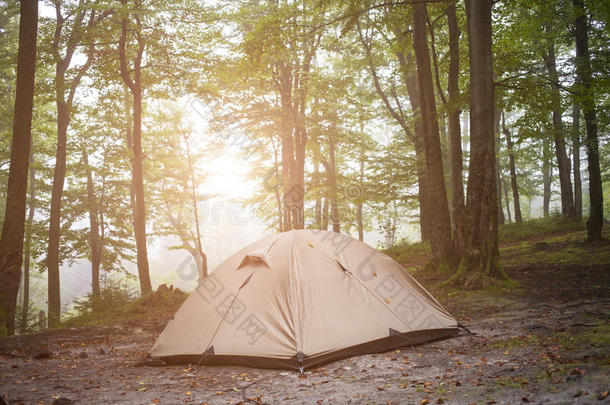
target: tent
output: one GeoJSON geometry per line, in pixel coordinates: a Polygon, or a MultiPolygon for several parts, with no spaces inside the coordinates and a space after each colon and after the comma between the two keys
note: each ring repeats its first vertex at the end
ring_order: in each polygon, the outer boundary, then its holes
{"type": "Polygon", "coordinates": [[[151,349],[150,356],[171,363],[232,364],[266,368],[283,368],[300,370],[354,355],[387,351],[396,347],[409,346],[450,336],[458,331],[458,323],[427,291],[394,260],[369,246],[344,234],[315,230],[293,230],[263,238],[232,255],[203,280],[174,315],[151,349]]]}

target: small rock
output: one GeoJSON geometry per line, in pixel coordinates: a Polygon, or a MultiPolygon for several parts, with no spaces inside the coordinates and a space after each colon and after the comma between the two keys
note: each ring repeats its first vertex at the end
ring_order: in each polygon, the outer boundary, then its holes
{"type": "Polygon", "coordinates": [[[83,351],[84,352],[80,352],[78,356],[80,358],[88,358],[88,354],[87,353],[83,351]]]}
{"type": "Polygon", "coordinates": [[[65,397],[58,397],[60,398],[56,398],[52,403],[52,405],[70,405],[75,403],[75,401],[65,397]]]}
{"type": "Polygon", "coordinates": [[[98,354],[101,355],[105,355],[106,353],[104,349],[103,348],[99,348],[98,350],[98,354]]]}
{"type": "Polygon", "coordinates": [[[46,349],[40,349],[33,354],[33,358],[36,359],[44,359],[49,358],[51,357],[51,353],[46,349]]]}

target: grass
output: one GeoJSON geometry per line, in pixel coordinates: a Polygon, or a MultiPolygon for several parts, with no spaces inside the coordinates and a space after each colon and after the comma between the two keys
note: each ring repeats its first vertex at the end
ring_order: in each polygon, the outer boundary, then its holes
{"type": "MultiPolygon", "coordinates": [[[[573,232],[584,231],[584,224],[580,221],[568,220],[559,216],[550,216],[552,217],[539,218],[517,224],[515,223],[499,225],[499,240],[501,245],[509,245],[502,249],[508,252],[512,249],[518,249],[513,246],[515,242],[561,233],[562,235],[553,236],[544,239],[550,243],[558,240],[567,241],[561,238],[572,238],[573,241],[586,238],[582,232],[575,234],[573,232]]],[[[408,264],[414,261],[426,261],[430,254],[430,247],[426,242],[421,242],[410,244],[406,241],[402,241],[389,248],[382,251],[401,264],[408,264]]],[[[529,247],[532,242],[522,242],[521,247],[529,247]]]]}
{"type": "Polygon", "coordinates": [[[598,347],[610,347],[610,325],[598,325],[598,326],[591,328],[590,332],[583,334],[579,336],[580,340],[584,341],[593,346],[598,347]]]}
{"type": "MultiPolygon", "coordinates": [[[[557,265],[602,266],[610,264],[610,245],[599,247],[591,246],[585,243],[586,239],[586,231],[582,230],[575,230],[566,234],[550,236],[540,241],[527,240],[517,244],[513,244],[500,248],[502,263],[506,266],[516,266],[524,264],[551,265],[557,265]]],[[[610,238],[610,229],[604,229],[603,234],[605,238],[610,238]]]]}
{"type": "Polygon", "coordinates": [[[522,336],[512,337],[508,339],[498,341],[492,344],[491,347],[504,350],[508,349],[509,350],[517,348],[526,347],[532,345],[540,345],[540,338],[536,336],[527,335],[529,336],[522,336]]]}
{"type": "MultiPolygon", "coordinates": [[[[569,265],[598,266],[610,264],[610,246],[606,248],[593,247],[586,244],[586,232],[581,221],[568,220],[562,217],[552,216],[545,218],[540,218],[518,224],[512,223],[499,226],[499,233],[501,262],[503,266],[514,266],[522,264],[569,265]]],[[[428,270],[425,265],[430,255],[429,245],[423,242],[411,244],[401,242],[383,252],[415,273],[420,273],[428,270]]],[[[603,233],[605,238],[610,240],[610,227],[605,227],[603,233]]],[[[498,288],[514,288],[519,285],[502,285],[498,288]]]]}
{"type": "Polygon", "coordinates": [[[551,234],[561,232],[579,231],[584,229],[584,225],[582,221],[573,220],[569,220],[559,216],[551,216],[544,218],[539,218],[517,224],[515,223],[500,225],[498,231],[500,244],[504,244],[551,234]]]}

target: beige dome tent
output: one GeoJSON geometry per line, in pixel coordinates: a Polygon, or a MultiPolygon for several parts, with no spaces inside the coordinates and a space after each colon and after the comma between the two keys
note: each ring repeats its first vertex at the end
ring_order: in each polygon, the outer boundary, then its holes
{"type": "Polygon", "coordinates": [[[367,245],[342,234],[312,230],[294,230],[263,238],[231,256],[202,281],[169,322],[151,350],[151,357],[160,358],[171,363],[232,364],[269,368],[303,369],[353,355],[385,351],[398,347],[412,345],[449,336],[457,332],[457,322],[429,293],[394,260],[367,245]]]}

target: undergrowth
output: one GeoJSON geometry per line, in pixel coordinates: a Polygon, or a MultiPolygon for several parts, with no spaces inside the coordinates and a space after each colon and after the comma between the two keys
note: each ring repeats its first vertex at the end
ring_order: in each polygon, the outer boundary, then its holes
{"type": "Polygon", "coordinates": [[[520,223],[513,223],[500,225],[498,231],[500,244],[513,242],[545,235],[561,232],[579,231],[584,229],[584,222],[577,220],[573,220],[567,219],[561,216],[551,216],[544,218],[538,218],[528,221],[520,223]]]}
{"type": "Polygon", "coordinates": [[[102,291],[99,296],[87,295],[75,301],[71,309],[67,314],[66,318],[62,320],[62,327],[86,326],[113,323],[119,323],[123,321],[132,321],[157,315],[174,313],[188,296],[180,290],[163,285],[156,291],[148,296],[137,297],[135,291],[116,283],[110,285],[102,291]]]}

